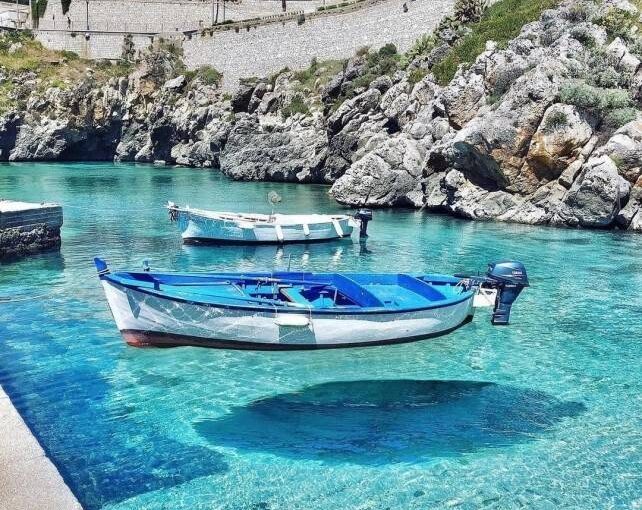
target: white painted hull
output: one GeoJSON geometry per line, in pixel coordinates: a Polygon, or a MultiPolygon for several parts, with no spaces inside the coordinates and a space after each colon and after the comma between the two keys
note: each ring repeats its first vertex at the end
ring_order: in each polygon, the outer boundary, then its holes
{"type": "Polygon", "coordinates": [[[473,315],[472,295],[463,301],[442,307],[410,312],[344,314],[340,313],[318,313],[304,308],[297,312],[251,311],[168,300],[103,280],[102,282],[110,307],[118,328],[127,342],[132,345],[196,345],[231,348],[270,349],[303,349],[360,346],[410,341],[444,334],[455,329],[469,320],[473,315]]]}
{"type": "Polygon", "coordinates": [[[350,236],[353,230],[353,220],[348,216],[305,215],[298,216],[276,215],[274,221],[248,221],[244,219],[215,217],[186,210],[179,210],[177,216],[178,225],[182,233],[182,238],[187,241],[237,242],[246,243],[270,243],[309,242],[335,239],[350,236]]]}

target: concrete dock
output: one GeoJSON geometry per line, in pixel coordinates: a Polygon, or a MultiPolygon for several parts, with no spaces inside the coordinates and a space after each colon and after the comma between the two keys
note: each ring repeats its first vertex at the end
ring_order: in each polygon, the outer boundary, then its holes
{"type": "Polygon", "coordinates": [[[60,229],[63,223],[63,211],[60,205],[53,203],[32,203],[0,199],[0,259],[20,257],[32,253],[49,250],[59,249],[61,244],[60,229]]]}
{"type": "Polygon", "coordinates": [[[81,506],[19,414],[2,388],[0,386],[0,507],[4,510],[82,510],[81,506]]]}
{"type": "MultiPolygon", "coordinates": [[[[0,509],[5,510],[70,510],[83,509],[21,417],[0,385],[0,509]]],[[[0,259],[16,257],[45,250],[60,248],[60,229],[63,222],[62,208],[59,204],[45,203],[38,204],[5,200],[0,200],[0,259]]]]}

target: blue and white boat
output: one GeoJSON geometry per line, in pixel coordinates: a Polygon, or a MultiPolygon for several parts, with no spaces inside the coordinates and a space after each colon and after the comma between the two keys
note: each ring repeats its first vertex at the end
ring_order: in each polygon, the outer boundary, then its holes
{"type": "Polygon", "coordinates": [[[366,234],[367,223],[372,217],[371,212],[366,210],[359,211],[355,216],[340,214],[333,215],[321,214],[265,214],[221,212],[178,206],[170,201],[167,206],[171,220],[177,222],[184,242],[243,243],[287,243],[298,242],[302,243],[338,239],[345,237],[350,237],[355,227],[360,227],[362,236],[366,234]]]}
{"type": "Polygon", "coordinates": [[[406,342],[442,335],[454,330],[472,319],[475,299],[480,289],[495,291],[493,323],[507,325],[511,306],[528,281],[522,264],[510,261],[491,264],[485,277],[430,275],[347,273],[311,273],[305,272],[181,274],[148,272],[111,272],[104,261],[97,258],[95,264],[117,327],[128,344],[136,346],[167,346],[190,345],[227,348],[277,350],[351,347],[406,342]]]}

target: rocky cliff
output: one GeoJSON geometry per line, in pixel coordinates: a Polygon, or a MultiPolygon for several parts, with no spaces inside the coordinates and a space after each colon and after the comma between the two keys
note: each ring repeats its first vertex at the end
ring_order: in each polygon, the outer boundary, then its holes
{"type": "Polygon", "coordinates": [[[475,219],[594,228],[615,228],[642,231],[642,38],[637,34],[640,14],[635,6],[625,0],[590,1],[568,0],[544,11],[509,41],[485,40],[485,50],[457,67],[453,77],[444,72],[445,63],[479,34],[478,18],[452,25],[452,17],[443,22],[438,32],[407,55],[397,55],[394,47],[361,52],[346,62],[312,63],[309,69],[297,72],[285,70],[270,78],[246,80],[232,98],[222,94],[207,72],[186,72],[175,53],[159,47],[140,56],[129,75],[100,79],[89,69],[69,87],[28,87],[24,76],[14,77],[17,107],[8,109],[0,120],[0,158],[13,161],[91,159],[152,162],[217,168],[233,179],[331,183],[330,194],[340,203],[357,206],[420,208],[475,219]]]}

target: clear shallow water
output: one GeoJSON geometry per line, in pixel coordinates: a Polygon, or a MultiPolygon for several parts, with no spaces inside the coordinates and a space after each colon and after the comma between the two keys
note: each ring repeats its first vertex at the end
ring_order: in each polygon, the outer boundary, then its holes
{"type": "Polygon", "coordinates": [[[86,509],[294,509],[559,508],[592,509],[642,507],[642,362],[642,236],[469,222],[412,211],[376,211],[366,246],[350,241],[304,246],[238,248],[185,247],[162,206],[167,200],[218,209],[267,211],[266,192],[275,189],[284,197],[280,212],[338,211],[324,187],[229,182],[213,171],[104,164],[0,165],[0,197],[38,201],[55,200],[65,204],[62,251],[0,266],[0,295],[25,300],[0,304],[0,382],[86,509]],[[499,257],[516,258],[526,263],[533,286],[518,299],[509,328],[492,327],[486,313],[479,313],[474,322],[443,338],[410,344],[334,351],[267,353],[196,349],[137,349],[125,347],[111,319],[91,261],[98,254],[117,267],[137,268],[147,258],[155,270],[241,270],[290,267],[294,269],[458,272],[484,268],[486,262],[499,257]]]}

